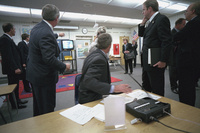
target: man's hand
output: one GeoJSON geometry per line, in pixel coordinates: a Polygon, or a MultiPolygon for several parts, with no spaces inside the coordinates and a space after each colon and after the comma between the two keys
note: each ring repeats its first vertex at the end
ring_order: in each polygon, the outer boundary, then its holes
{"type": "Polygon", "coordinates": [[[62,32],[58,34],[60,38],[61,37],[64,37],[65,35],[65,33],[62,33],[62,32]]]}
{"type": "Polygon", "coordinates": [[[129,93],[133,91],[132,90],[128,84],[119,84],[121,85],[116,85],[114,89],[114,92],[117,93],[121,92],[125,93],[129,93]]]}
{"type": "Polygon", "coordinates": [[[23,64],[23,67],[26,67],[26,64],[23,64]]]}
{"type": "Polygon", "coordinates": [[[148,19],[144,17],[142,23],[139,25],[144,26],[145,25],[148,20],[148,19]]]}
{"type": "Polygon", "coordinates": [[[70,64],[68,63],[66,63],[66,71],[69,71],[70,69],[70,64]]]}
{"type": "Polygon", "coordinates": [[[160,62],[158,62],[152,66],[155,67],[157,66],[159,68],[165,68],[166,67],[166,63],[164,62],[158,61],[160,62]]]}
{"type": "Polygon", "coordinates": [[[16,69],[15,72],[15,74],[21,74],[21,70],[20,69],[16,69]]]}
{"type": "Polygon", "coordinates": [[[124,51],[124,53],[131,53],[128,51],[124,51]]]}

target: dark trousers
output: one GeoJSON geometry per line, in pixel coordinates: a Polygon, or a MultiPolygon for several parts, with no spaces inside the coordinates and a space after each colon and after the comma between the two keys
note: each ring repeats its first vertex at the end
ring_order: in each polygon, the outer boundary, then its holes
{"type": "Polygon", "coordinates": [[[137,62],[136,64],[137,58],[136,54],[134,60],[133,58],[134,63],[134,67],[136,67],[137,62]]]}
{"type": "Polygon", "coordinates": [[[178,79],[177,74],[177,70],[176,66],[169,66],[169,76],[171,89],[175,89],[178,88],[178,83],[177,85],[178,79]]]}
{"type": "Polygon", "coordinates": [[[146,71],[143,69],[142,78],[143,84],[142,82],[143,89],[145,89],[147,91],[152,92],[159,95],[164,96],[164,73],[165,69],[153,68],[155,69],[153,69],[150,71],[146,71]]]}
{"type": "Polygon", "coordinates": [[[179,98],[180,102],[193,106],[195,106],[196,95],[196,91],[195,87],[197,83],[199,78],[200,78],[200,72],[199,68],[195,69],[191,67],[192,68],[180,68],[176,69],[178,70],[179,88],[179,98]]]}
{"type": "Polygon", "coordinates": [[[26,80],[26,70],[24,68],[22,75],[21,73],[21,78],[20,78],[23,82],[25,92],[26,91],[30,91],[28,89],[30,88],[29,83],[30,82],[26,80]]]}
{"type": "Polygon", "coordinates": [[[125,58],[125,72],[129,73],[128,72],[128,65],[131,73],[133,72],[132,63],[132,59],[128,59],[127,61],[125,58]]]}
{"type": "MultiPolygon", "coordinates": [[[[7,74],[8,80],[8,85],[15,84],[17,84],[17,86],[16,86],[14,91],[17,103],[18,104],[20,100],[19,99],[19,75],[12,73],[11,74],[7,74]]],[[[9,96],[9,99],[12,107],[15,108],[16,108],[15,105],[16,107],[13,96],[12,95],[11,93],[9,96]]]]}
{"type": "Polygon", "coordinates": [[[43,114],[53,112],[56,104],[56,85],[55,83],[51,83],[46,85],[41,86],[37,84],[31,84],[32,88],[33,96],[33,108],[34,116],[42,115],[43,114]]]}

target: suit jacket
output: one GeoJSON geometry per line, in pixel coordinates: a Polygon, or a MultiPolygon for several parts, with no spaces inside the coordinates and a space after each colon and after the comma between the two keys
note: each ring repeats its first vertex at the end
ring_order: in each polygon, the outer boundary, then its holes
{"type": "Polygon", "coordinates": [[[32,84],[36,84],[42,86],[47,85],[50,83],[57,83],[58,79],[58,71],[62,72],[66,69],[66,65],[58,60],[57,61],[57,56],[58,58],[60,52],[59,49],[56,39],[55,35],[52,30],[46,22],[42,21],[41,22],[34,26],[32,30],[31,29],[31,34],[29,42],[29,50],[27,62],[27,67],[26,72],[27,80],[31,82],[32,84]]]}
{"type": "Polygon", "coordinates": [[[28,48],[27,44],[23,41],[22,41],[18,43],[18,46],[20,53],[22,61],[22,64],[26,64],[28,55],[28,48]]]}
{"type": "Polygon", "coordinates": [[[138,55],[137,48],[138,46],[137,41],[133,47],[133,50],[136,58],[136,55],[138,55]]]}
{"type": "Polygon", "coordinates": [[[161,48],[161,52],[160,61],[165,62],[169,61],[168,60],[169,54],[171,47],[171,40],[172,42],[170,27],[170,23],[169,19],[165,16],[158,13],[149,24],[147,28],[144,27],[146,26],[138,26],[139,32],[139,36],[143,37],[143,46],[142,50],[143,54],[143,66],[144,70],[152,70],[154,66],[150,66],[148,63],[148,49],[151,48],[161,48]]]}
{"type": "Polygon", "coordinates": [[[125,47],[125,43],[123,46],[123,50],[122,51],[124,55],[124,59],[125,59],[125,55],[126,56],[124,52],[125,51],[127,51],[132,52],[133,50],[132,44],[128,43],[126,45],[126,50],[125,47]]]}
{"type": "Polygon", "coordinates": [[[2,60],[2,73],[5,74],[14,74],[16,69],[21,69],[21,59],[20,57],[18,48],[14,42],[10,37],[5,34],[3,34],[0,38],[0,49],[2,60]]]}
{"type": "Polygon", "coordinates": [[[169,57],[168,65],[170,66],[174,66],[175,68],[176,64],[176,57],[177,43],[175,43],[173,38],[177,32],[177,31],[174,27],[171,31],[172,37],[172,44],[169,57]]]}
{"type": "Polygon", "coordinates": [[[79,91],[79,103],[81,103],[81,104],[97,100],[102,98],[102,95],[108,95],[110,91],[111,85],[110,86],[111,80],[109,66],[107,58],[105,54],[99,49],[97,49],[88,55],[84,62],[84,64],[82,68],[82,74],[79,91]]]}
{"type": "Polygon", "coordinates": [[[178,43],[177,56],[177,67],[180,68],[188,68],[192,69],[195,68],[199,69],[200,67],[200,29],[200,16],[198,16],[188,22],[185,27],[174,36],[174,41],[176,42],[181,42],[179,43],[178,43]]]}

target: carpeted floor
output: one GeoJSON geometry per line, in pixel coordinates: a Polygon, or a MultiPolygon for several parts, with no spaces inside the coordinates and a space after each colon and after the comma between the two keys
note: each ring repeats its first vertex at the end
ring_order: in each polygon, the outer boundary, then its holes
{"type": "MultiPolygon", "coordinates": [[[[56,92],[61,92],[65,91],[74,90],[74,84],[76,75],[79,75],[77,74],[69,74],[71,75],[67,75],[59,76],[59,80],[57,84],[56,85],[56,92]]],[[[19,83],[19,97],[20,99],[32,97],[32,93],[25,92],[24,88],[23,83],[21,80],[19,83]]],[[[111,77],[111,81],[112,83],[114,82],[118,82],[123,80],[117,78],[111,77]]]]}

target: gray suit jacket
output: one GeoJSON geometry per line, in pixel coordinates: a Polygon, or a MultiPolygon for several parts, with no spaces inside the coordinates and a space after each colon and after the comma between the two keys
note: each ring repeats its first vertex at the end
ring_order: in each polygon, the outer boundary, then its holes
{"type": "Polygon", "coordinates": [[[139,25],[138,30],[139,28],[139,36],[143,37],[143,64],[144,70],[150,70],[154,68],[148,64],[148,48],[161,48],[161,52],[160,61],[165,62],[169,61],[168,60],[171,47],[172,43],[172,40],[170,27],[170,23],[169,19],[165,16],[158,13],[149,24],[147,28],[144,27],[139,25]]]}
{"type": "Polygon", "coordinates": [[[29,50],[27,62],[27,80],[31,82],[32,84],[36,84],[42,86],[47,85],[50,83],[56,83],[58,80],[58,71],[64,71],[66,67],[66,65],[58,60],[57,59],[56,57],[58,57],[60,52],[58,46],[55,35],[49,26],[43,21],[41,21],[41,22],[34,26],[34,27],[31,31],[29,45],[29,50]]]}
{"type": "Polygon", "coordinates": [[[84,64],[82,70],[82,76],[79,89],[79,103],[81,103],[81,104],[97,100],[102,98],[102,95],[108,95],[110,91],[111,85],[110,86],[111,80],[109,66],[108,61],[105,54],[99,49],[97,49],[87,56],[87,57],[84,62],[84,64]]]}

